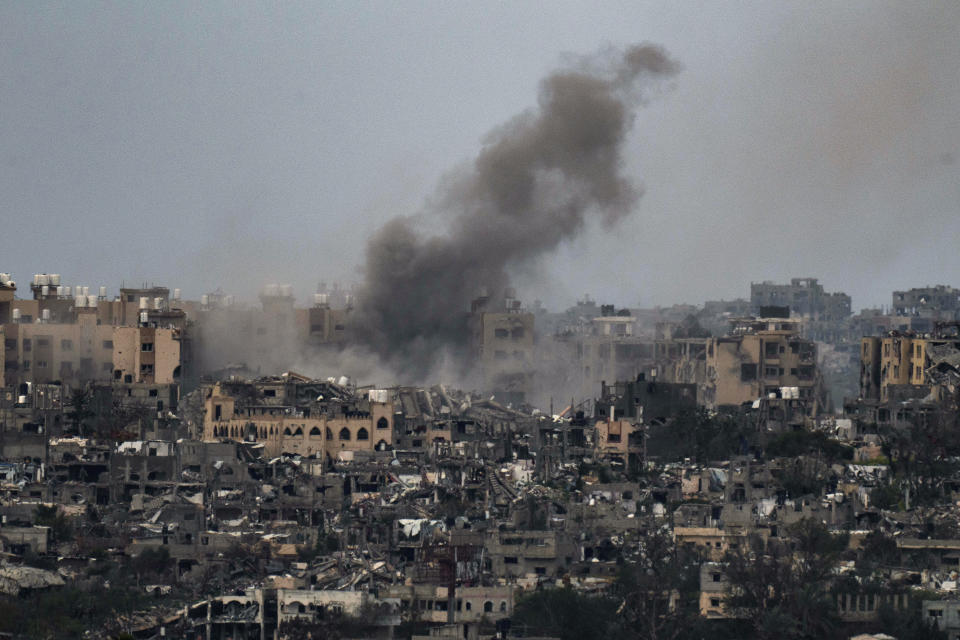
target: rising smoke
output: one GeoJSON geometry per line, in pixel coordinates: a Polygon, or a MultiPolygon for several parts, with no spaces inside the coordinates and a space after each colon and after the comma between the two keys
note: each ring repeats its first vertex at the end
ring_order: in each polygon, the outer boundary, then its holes
{"type": "Polygon", "coordinates": [[[472,165],[449,176],[442,184],[437,199],[418,217],[396,217],[369,239],[356,323],[357,337],[408,380],[425,380],[444,357],[464,366],[467,339],[465,316],[471,300],[483,289],[495,300],[502,299],[511,269],[538,258],[579,233],[592,216],[611,226],[633,210],[641,189],[623,173],[623,147],[647,82],[674,73],[678,66],[658,46],[640,45],[623,50],[609,49],[549,75],[541,82],[538,108],[519,115],[491,133],[472,165]],[[424,225],[441,231],[424,232],[424,225]]]}

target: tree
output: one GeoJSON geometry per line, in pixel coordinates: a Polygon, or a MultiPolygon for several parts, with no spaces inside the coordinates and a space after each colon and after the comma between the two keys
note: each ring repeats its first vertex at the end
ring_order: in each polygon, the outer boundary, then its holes
{"type": "Polygon", "coordinates": [[[617,602],[611,598],[581,594],[568,587],[554,589],[542,589],[520,599],[515,606],[512,618],[513,626],[525,629],[527,635],[536,635],[557,637],[563,640],[603,640],[611,636],[612,624],[616,617],[617,602]]]}
{"type": "Polygon", "coordinates": [[[692,592],[697,593],[698,566],[692,562],[685,563],[669,532],[658,530],[645,537],[641,545],[641,555],[638,561],[624,566],[612,590],[612,595],[621,600],[618,610],[618,637],[646,640],[676,640],[696,626],[698,615],[694,598],[686,597],[692,592]]]}
{"type": "Polygon", "coordinates": [[[848,537],[833,535],[817,521],[805,520],[787,529],[788,540],[770,540],[765,548],[759,540],[754,540],[750,547],[726,554],[725,574],[731,590],[726,605],[737,616],[752,626],[755,636],[762,640],[778,638],[797,639],[832,638],[838,635],[839,618],[829,591],[834,569],[848,543],[848,537]]]}
{"type": "Polygon", "coordinates": [[[71,426],[73,433],[80,436],[84,435],[85,422],[96,414],[91,409],[92,399],[92,395],[88,387],[82,387],[71,390],[70,411],[67,412],[67,417],[71,426]]]}

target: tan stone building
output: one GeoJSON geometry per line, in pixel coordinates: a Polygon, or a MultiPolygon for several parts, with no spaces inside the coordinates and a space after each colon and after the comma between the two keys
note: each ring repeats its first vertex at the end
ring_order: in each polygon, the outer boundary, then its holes
{"type": "Polygon", "coordinates": [[[482,373],[484,390],[496,394],[500,402],[522,402],[532,389],[534,365],[534,315],[522,310],[518,300],[514,300],[512,290],[508,290],[503,307],[494,309],[489,298],[481,297],[473,301],[470,319],[470,340],[473,354],[480,366],[482,373]]]}
{"type": "MultiPolygon", "coordinates": [[[[313,455],[335,458],[342,451],[364,451],[385,450],[393,446],[393,404],[382,396],[364,401],[362,409],[339,411],[332,407],[283,405],[274,403],[243,402],[226,391],[225,386],[219,383],[206,389],[203,437],[204,441],[233,440],[262,443],[268,456],[274,457],[286,453],[308,456],[313,455]]],[[[261,387],[262,392],[274,391],[274,395],[266,397],[276,397],[276,389],[261,387]]]]}

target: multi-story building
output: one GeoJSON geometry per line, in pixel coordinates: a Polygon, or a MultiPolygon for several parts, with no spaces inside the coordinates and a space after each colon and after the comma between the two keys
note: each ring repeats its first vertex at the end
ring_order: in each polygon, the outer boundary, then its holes
{"type": "Polygon", "coordinates": [[[203,388],[204,406],[203,437],[205,441],[229,440],[262,443],[268,455],[275,457],[283,453],[336,457],[343,451],[364,451],[385,450],[393,445],[394,416],[393,405],[387,390],[371,390],[366,397],[356,396],[332,383],[312,381],[293,374],[274,378],[263,379],[254,383],[240,382],[222,382],[203,388]]]}
{"type": "Polygon", "coordinates": [[[960,290],[946,285],[937,285],[932,287],[914,288],[904,291],[894,291],[892,295],[892,309],[895,314],[901,316],[936,316],[946,319],[957,319],[960,312],[960,290]]]}
{"type": "MultiPolygon", "coordinates": [[[[864,337],[861,341],[860,358],[861,362],[860,379],[861,398],[886,401],[895,388],[908,386],[921,387],[933,387],[943,364],[955,369],[960,359],[960,324],[954,323],[939,324],[932,334],[903,334],[895,332],[883,337],[864,337]]],[[[925,388],[924,395],[930,390],[925,388]]]]}
{"type": "Polygon", "coordinates": [[[494,394],[503,403],[522,403],[532,388],[534,366],[534,315],[523,310],[512,289],[507,289],[502,307],[496,309],[487,295],[473,300],[470,317],[470,338],[471,350],[480,366],[485,390],[494,394]]]}
{"type": "Polygon", "coordinates": [[[762,397],[783,397],[803,407],[807,415],[815,415],[826,408],[826,399],[817,365],[815,342],[799,337],[799,322],[788,318],[747,318],[734,320],[730,335],[699,340],[693,349],[687,340],[675,358],[666,355],[662,378],[667,382],[694,383],[698,385],[698,404],[711,408],[752,403],[762,397]]]}
{"type": "Polygon", "coordinates": [[[778,284],[768,281],[760,283],[751,283],[751,306],[754,314],[761,314],[764,307],[788,307],[794,313],[814,320],[831,321],[845,320],[851,313],[851,297],[841,292],[827,293],[816,278],[792,278],[790,284],[778,284]]]}

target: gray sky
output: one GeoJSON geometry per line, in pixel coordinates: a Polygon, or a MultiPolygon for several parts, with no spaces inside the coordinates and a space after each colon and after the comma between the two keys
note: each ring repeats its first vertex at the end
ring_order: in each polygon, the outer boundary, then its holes
{"type": "Polygon", "coordinates": [[[266,282],[290,282],[304,302],[319,280],[357,280],[366,238],[393,215],[417,212],[446,172],[476,156],[488,131],[536,103],[538,81],[571,54],[592,53],[605,44],[660,43],[684,68],[640,113],[628,146],[628,169],[647,190],[635,213],[612,230],[593,228],[517,279],[521,298],[542,297],[555,310],[587,291],[600,301],[649,305],[748,296],[750,280],[818,276],[829,290],[846,290],[857,307],[887,303],[891,289],[942,283],[960,286],[960,3],[848,2],[404,3],[54,3],[0,2],[0,268],[25,283],[34,272],[61,272],[68,284],[156,283],[181,288],[191,298],[216,287],[249,297],[266,282]]]}

